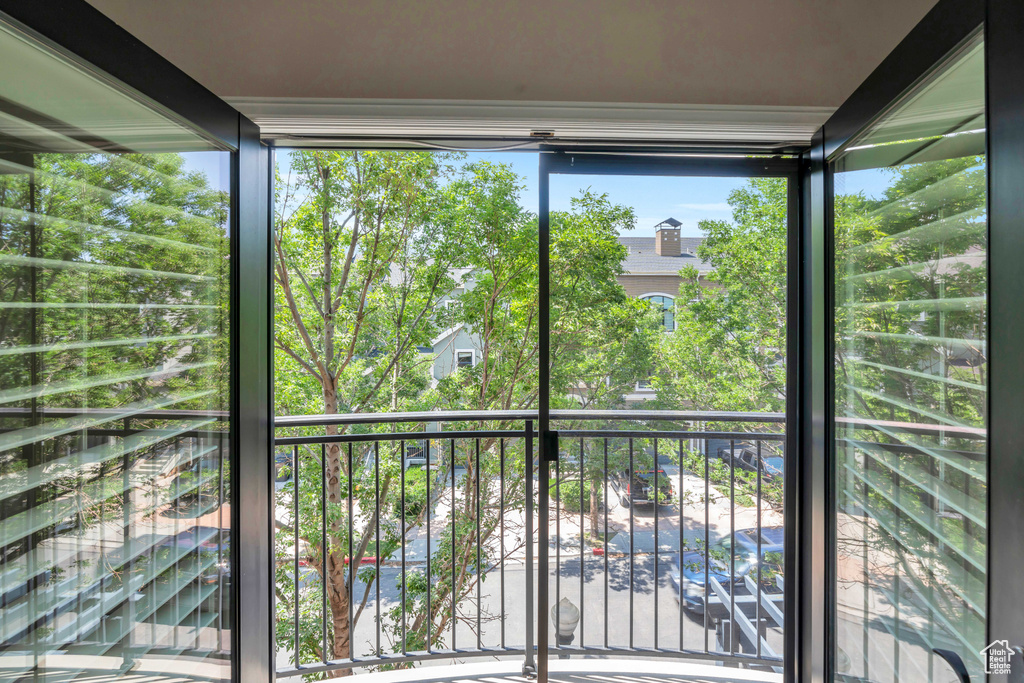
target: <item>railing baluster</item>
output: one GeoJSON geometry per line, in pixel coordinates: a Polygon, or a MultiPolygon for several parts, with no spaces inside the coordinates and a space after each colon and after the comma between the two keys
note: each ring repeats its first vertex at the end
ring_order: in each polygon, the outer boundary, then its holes
{"type": "Polygon", "coordinates": [[[609,618],[608,606],[609,588],[608,534],[610,498],[608,488],[608,438],[604,437],[603,442],[604,447],[603,453],[604,520],[603,541],[604,573],[604,646],[607,650],[609,646],[608,630],[609,618]]]}
{"type": "Polygon", "coordinates": [[[730,580],[732,584],[729,591],[730,599],[730,637],[729,650],[730,654],[735,654],[736,621],[735,608],[736,575],[735,566],[736,549],[735,544],[735,440],[730,440],[730,567],[730,580]]]}
{"type": "Polygon", "coordinates": [[[580,439],[580,482],[579,486],[580,520],[579,534],[580,552],[579,556],[580,560],[580,591],[579,595],[580,607],[580,619],[579,623],[580,633],[579,647],[584,647],[585,606],[586,602],[584,598],[584,564],[585,560],[584,555],[584,442],[582,436],[580,439]]]}
{"type": "MultiPolygon", "coordinates": [[[[175,551],[174,572],[173,576],[175,581],[180,580],[182,559],[179,553],[179,539],[181,497],[180,488],[180,477],[175,477],[175,493],[174,498],[175,504],[175,551]]],[[[100,505],[101,548],[106,548],[106,512],[107,502],[104,497],[100,505]]],[[[176,438],[171,456],[175,458],[180,454],[181,438],[176,438]]],[[[175,592],[173,599],[174,611],[176,615],[179,611],[180,593],[175,592]]],[[[172,631],[173,635],[173,647],[177,648],[179,644],[179,630],[175,627],[172,631]]],[[[296,605],[295,626],[298,630],[298,595],[296,586],[296,605]]],[[[198,553],[194,548],[188,552],[194,561],[198,561],[198,553]]],[[[297,471],[294,476],[296,506],[298,493],[297,471]]],[[[296,662],[299,663],[298,647],[296,647],[296,662]]],[[[294,523],[297,537],[297,514],[294,523]]],[[[296,633],[296,644],[298,641],[298,633],[296,633]]],[[[102,612],[106,614],[105,605],[102,612]]],[[[297,461],[293,468],[297,469],[297,461]]],[[[106,476],[105,471],[102,476],[106,476]]]]}
{"type": "MultiPolygon", "coordinates": [[[[560,465],[561,457],[555,459],[555,503],[554,507],[556,527],[555,541],[556,547],[556,572],[555,576],[556,588],[556,596],[553,604],[557,606],[560,602],[561,598],[560,592],[561,564],[561,557],[560,553],[561,547],[560,518],[560,465]]],[[[556,644],[556,648],[562,648],[557,638],[557,623],[555,626],[556,644]]],[[[541,613],[540,618],[544,619],[548,616],[541,613]]]]}
{"type": "Polygon", "coordinates": [[[426,629],[426,650],[428,654],[432,651],[432,635],[431,631],[432,621],[432,612],[431,589],[433,582],[431,567],[432,546],[431,541],[431,514],[433,507],[430,488],[431,484],[430,465],[430,442],[426,441],[427,446],[425,462],[426,480],[426,522],[427,538],[426,561],[426,598],[427,608],[426,629]]]}
{"type": "Polygon", "coordinates": [[[456,651],[456,630],[458,618],[456,595],[456,560],[455,556],[456,538],[456,511],[455,488],[455,464],[456,460],[455,439],[450,440],[450,473],[451,487],[450,491],[451,497],[450,519],[451,523],[451,544],[450,548],[451,572],[451,649],[456,651]]]}
{"type": "Polygon", "coordinates": [[[481,556],[481,516],[480,493],[480,439],[477,437],[475,445],[475,506],[476,528],[476,577],[477,599],[477,650],[482,649],[481,614],[482,605],[481,556]]]}
{"type": "Polygon", "coordinates": [[[505,546],[504,542],[505,528],[504,508],[505,504],[504,490],[505,486],[505,443],[504,438],[499,438],[499,526],[500,534],[499,539],[500,549],[499,558],[500,586],[500,646],[503,650],[506,646],[505,628],[506,624],[505,611],[505,546]]]}
{"type": "Polygon", "coordinates": [[[526,567],[525,571],[526,589],[525,660],[523,670],[524,675],[535,675],[537,671],[536,661],[534,652],[535,647],[534,629],[535,625],[534,584],[534,558],[533,554],[534,526],[533,478],[534,446],[534,425],[533,420],[526,420],[524,427],[524,493],[526,501],[526,567]]]}
{"type": "Polygon", "coordinates": [[[756,657],[761,658],[761,639],[760,635],[761,621],[762,575],[762,540],[761,536],[762,526],[761,498],[762,494],[761,487],[762,466],[761,459],[761,443],[759,439],[756,443],[756,456],[757,464],[756,487],[757,512],[756,516],[757,532],[757,585],[756,608],[756,627],[757,631],[756,644],[756,657]]]}
{"type": "Polygon", "coordinates": [[[378,657],[382,654],[380,639],[381,624],[380,605],[380,580],[381,568],[380,545],[380,455],[379,442],[374,442],[374,469],[375,491],[375,537],[374,560],[375,571],[374,578],[375,587],[376,635],[376,653],[378,657]]]}
{"type": "MultiPolygon", "coordinates": [[[[870,586],[872,570],[870,566],[871,544],[870,526],[862,517],[860,523],[862,531],[862,569],[863,573],[862,582],[865,587],[870,586]]],[[[864,677],[869,678],[870,664],[870,639],[869,629],[865,628],[862,631],[862,646],[864,665],[864,677]]],[[[862,590],[863,598],[862,618],[865,624],[870,623],[872,609],[872,591],[866,589],[862,590]]],[[[861,496],[864,501],[869,501],[869,486],[866,479],[861,482],[861,496]]],[[[793,582],[787,582],[786,586],[793,586],[793,582]]],[[[870,463],[865,463],[866,467],[870,463]]]]}
{"type": "Polygon", "coordinates": [[[327,642],[327,575],[329,546],[327,532],[327,523],[326,516],[327,512],[326,497],[326,444],[321,444],[321,458],[322,462],[321,477],[321,540],[322,544],[321,555],[322,628],[322,659],[325,664],[329,660],[327,642]]]}
{"type": "Polygon", "coordinates": [[[658,439],[656,435],[654,439],[653,459],[654,478],[653,495],[654,519],[654,556],[653,560],[654,566],[654,649],[658,650],[659,638],[659,607],[658,603],[660,578],[659,573],[659,518],[660,488],[658,458],[658,439]]]}
{"type": "MultiPolygon", "coordinates": [[[[224,613],[228,598],[224,583],[224,572],[218,569],[217,632],[216,642],[218,649],[224,650],[224,613]]],[[[223,432],[219,432],[216,437],[217,441],[216,449],[219,469],[218,501],[225,501],[225,480],[224,476],[225,454],[223,432]]],[[[218,567],[223,566],[224,559],[223,555],[224,547],[223,531],[218,531],[218,567]]],[[[125,429],[128,429],[129,420],[125,418],[125,429]]],[[[273,604],[270,609],[275,610],[273,604]]],[[[201,445],[204,441],[198,440],[201,445]]],[[[130,505],[128,509],[130,514],[130,505]]]]}
{"type": "Polygon", "coordinates": [[[353,481],[354,477],[353,466],[353,445],[350,441],[347,454],[348,488],[348,556],[349,560],[348,583],[348,629],[349,659],[354,661],[354,613],[353,609],[354,595],[354,587],[356,576],[356,567],[354,563],[353,546],[353,515],[354,507],[353,502],[354,492],[353,481]]]}
{"type": "Polygon", "coordinates": [[[709,633],[710,589],[709,583],[710,547],[709,520],[710,502],[710,490],[709,475],[710,463],[709,452],[710,448],[709,441],[706,437],[704,443],[704,542],[703,553],[704,579],[704,653],[709,652],[709,633]]]}
{"type": "Polygon", "coordinates": [[[629,511],[629,642],[629,648],[634,649],[634,573],[635,559],[634,540],[635,536],[634,523],[634,508],[631,488],[634,482],[634,444],[632,436],[629,440],[629,456],[626,498],[629,503],[628,507],[629,511]]]}
{"type": "Polygon", "coordinates": [[[401,629],[401,651],[404,656],[407,652],[407,618],[406,613],[407,591],[406,548],[407,533],[406,522],[407,515],[406,502],[406,454],[405,443],[403,439],[400,443],[399,459],[400,463],[400,504],[401,514],[399,527],[401,531],[401,618],[402,622],[401,629]]]}
{"type": "Polygon", "coordinates": [[[684,490],[683,469],[684,471],[683,439],[678,440],[678,476],[679,480],[678,501],[679,526],[678,533],[678,545],[679,589],[679,651],[684,650],[684,627],[685,599],[683,580],[683,558],[685,539],[684,490]]]}
{"type": "MultiPolygon", "coordinates": [[[[299,530],[299,500],[300,496],[299,489],[300,480],[299,475],[299,448],[297,444],[293,449],[292,460],[293,495],[293,511],[294,571],[294,653],[296,665],[301,664],[300,649],[300,614],[299,603],[300,589],[299,530]]],[[[177,629],[175,629],[175,639],[177,636],[177,629]]]]}

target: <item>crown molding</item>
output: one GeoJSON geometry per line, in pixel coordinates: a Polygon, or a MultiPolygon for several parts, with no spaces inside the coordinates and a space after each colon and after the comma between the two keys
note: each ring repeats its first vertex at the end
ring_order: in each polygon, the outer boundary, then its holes
{"type": "Polygon", "coordinates": [[[320,137],[450,139],[463,138],[710,142],[808,144],[812,135],[833,112],[831,107],[815,107],[646,104],[502,101],[346,99],[225,97],[226,101],[259,125],[263,139],[313,138],[320,137]]]}

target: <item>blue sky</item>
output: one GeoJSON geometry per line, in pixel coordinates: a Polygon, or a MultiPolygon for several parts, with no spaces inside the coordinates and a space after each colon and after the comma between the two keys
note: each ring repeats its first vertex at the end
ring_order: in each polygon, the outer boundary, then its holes
{"type": "MultiPolygon", "coordinates": [[[[637,228],[628,234],[635,236],[655,236],[654,225],[670,217],[682,221],[681,236],[703,236],[697,224],[702,219],[731,220],[732,212],[727,202],[731,191],[744,185],[746,181],[740,178],[641,176],[610,176],[552,175],[551,180],[550,205],[552,210],[569,210],[571,197],[586,189],[607,194],[612,202],[633,207],[637,217],[637,228]]],[[[468,161],[485,160],[510,164],[515,172],[525,178],[526,189],[522,195],[522,205],[532,211],[537,212],[538,154],[521,152],[469,153],[468,161]]],[[[845,174],[845,191],[863,192],[869,197],[878,197],[891,182],[892,172],[886,169],[870,169],[845,174]]]]}
{"type": "MultiPolygon", "coordinates": [[[[718,178],[685,178],[675,177],[555,175],[551,178],[550,204],[552,210],[569,210],[571,198],[586,189],[600,193],[607,193],[612,202],[633,207],[637,217],[637,228],[628,234],[635,236],[654,236],[654,225],[670,217],[682,221],[681,232],[682,236],[701,236],[697,224],[700,219],[730,219],[732,214],[727,202],[728,194],[745,183],[744,179],[718,178]]],[[[511,164],[515,172],[525,177],[527,189],[522,196],[523,206],[537,212],[538,157],[537,153],[471,153],[468,160],[484,160],[511,164]]]]}
{"type": "Polygon", "coordinates": [[[185,162],[185,169],[189,171],[200,171],[206,175],[211,187],[226,190],[230,188],[230,153],[217,151],[202,151],[200,152],[186,152],[181,154],[185,162]]]}

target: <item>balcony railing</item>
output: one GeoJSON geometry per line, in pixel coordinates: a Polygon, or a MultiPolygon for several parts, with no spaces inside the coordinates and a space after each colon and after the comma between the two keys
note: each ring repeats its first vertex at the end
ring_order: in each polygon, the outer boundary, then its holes
{"type": "Polygon", "coordinates": [[[764,413],[704,413],[673,411],[551,411],[552,427],[557,429],[558,460],[539,463],[535,411],[465,411],[282,417],[276,420],[275,450],[278,469],[276,562],[278,678],[346,669],[374,670],[412,666],[427,660],[522,656],[525,674],[535,670],[537,656],[651,656],[722,662],[730,665],[781,671],[783,617],[782,510],[785,446],[784,415],[764,413]],[[547,642],[538,642],[539,622],[557,617],[548,610],[562,606],[563,634],[552,622],[547,642]],[[548,609],[537,613],[538,596],[548,609]]]}

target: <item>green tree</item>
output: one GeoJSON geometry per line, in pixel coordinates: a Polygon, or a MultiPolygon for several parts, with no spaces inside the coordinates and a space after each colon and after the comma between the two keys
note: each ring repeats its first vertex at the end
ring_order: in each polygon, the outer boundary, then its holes
{"type": "MultiPolygon", "coordinates": [[[[442,295],[454,288],[451,273],[461,260],[462,240],[449,224],[432,220],[441,186],[451,174],[451,154],[317,151],[292,153],[288,179],[279,179],[274,243],[276,295],[275,327],[277,411],[288,414],[332,414],[394,410],[416,397],[424,385],[423,361],[416,348],[430,339],[436,323],[431,315],[442,295]]],[[[350,608],[358,621],[377,576],[365,569],[366,589],[357,608],[349,602],[354,598],[355,569],[372,548],[373,556],[385,557],[401,543],[406,525],[385,524],[379,544],[376,532],[382,518],[394,518],[394,497],[387,494],[401,473],[402,455],[393,447],[347,450],[335,443],[327,446],[323,463],[318,452],[302,450],[293,466],[307,486],[288,495],[298,498],[299,513],[290,534],[279,534],[279,590],[299,578],[288,574],[287,556],[302,554],[323,580],[329,600],[331,633],[330,652],[323,653],[318,619],[327,619],[308,600],[301,609],[310,622],[297,625],[304,638],[300,648],[326,659],[347,657],[350,649],[350,608]],[[319,488],[308,483],[326,477],[327,537],[320,532],[319,488]],[[345,505],[350,493],[356,498],[351,520],[345,505]],[[373,477],[380,472],[379,490],[373,477]]],[[[293,611],[291,591],[280,590],[279,627],[286,628],[283,619],[293,611]]],[[[328,425],[327,435],[339,434],[338,426],[328,425]]]]}
{"type": "MultiPolygon", "coordinates": [[[[454,168],[455,156],[419,153],[302,152],[291,156],[291,178],[279,183],[276,247],[278,411],[292,414],[447,409],[531,408],[537,401],[537,222],[519,203],[520,179],[505,165],[481,163],[454,168]],[[462,325],[478,340],[480,362],[427,386],[428,368],[434,357],[419,352],[438,332],[462,325]],[[461,289],[456,306],[440,308],[439,299],[461,289]]],[[[299,451],[298,548],[291,522],[282,522],[278,540],[279,629],[283,637],[294,625],[294,553],[300,554],[326,583],[331,615],[329,653],[321,652],[319,591],[300,590],[300,656],[336,658],[349,656],[349,608],[358,621],[376,577],[370,567],[358,573],[366,588],[350,608],[348,596],[355,577],[346,568],[348,544],[353,543],[352,567],[368,554],[387,558],[442,502],[455,535],[441,534],[432,554],[431,601],[426,605],[427,578],[415,570],[408,573],[405,605],[394,608],[381,626],[396,648],[414,650],[441,644],[460,612],[459,606],[501,557],[495,535],[506,511],[523,510],[525,480],[532,470],[521,442],[482,441],[480,459],[471,443],[432,444],[439,459],[423,489],[424,499],[414,519],[398,505],[404,461],[397,448],[356,446],[351,450],[328,445],[323,463],[318,451],[299,451]],[[327,472],[327,538],[320,537],[320,469],[327,472]],[[348,487],[353,491],[353,520],[347,518],[348,487]],[[498,503],[497,486],[504,485],[504,509],[498,503]],[[506,468],[501,473],[498,452],[504,449],[506,468]],[[467,473],[452,481],[456,466],[467,473]],[[379,506],[375,476],[380,469],[379,506]],[[374,533],[379,522],[382,532],[379,544],[374,533]]],[[[552,216],[553,392],[567,405],[614,406],[648,369],[656,325],[646,305],[627,298],[615,279],[625,254],[616,237],[632,225],[632,213],[600,196],[583,194],[570,210],[552,216]]],[[[288,484],[281,505],[291,509],[296,493],[288,484]]],[[[522,547],[505,547],[506,556],[522,547]]]]}
{"type": "Polygon", "coordinates": [[[663,335],[652,385],[657,389],[659,401],[670,407],[709,411],[717,410],[774,412],[784,410],[785,378],[787,186],[785,179],[756,178],[731,193],[728,200],[733,209],[733,221],[703,220],[698,223],[706,237],[696,253],[714,267],[703,283],[692,266],[681,270],[683,280],[677,300],[675,333],[663,335]]]}
{"type": "MultiPolygon", "coordinates": [[[[733,212],[732,220],[701,220],[699,226],[706,236],[696,253],[714,268],[701,279],[695,267],[684,268],[675,311],[676,331],[662,336],[652,386],[658,391],[658,403],[667,408],[712,411],[785,412],[786,364],[788,190],[785,178],[753,178],[727,197],[733,212]]],[[[782,477],[765,477],[762,483],[762,501],[782,509],[782,477]]],[[[737,469],[735,479],[741,502],[752,503],[756,494],[756,477],[737,469]]],[[[729,487],[733,475],[723,461],[715,458],[710,462],[708,476],[712,483],[729,487]]],[[[705,472],[703,452],[683,452],[681,466],[703,476],[705,472]]],[[[771,455],[777,447],[767,442],[761,445],[763,455],[771,455]]],[[[765,423],[747,425],[752,429],[766,429],[765,423]]],[[[743,426],[730,423],[729,430],[743,426]]]]}
{"type": "MultiPolygon", "coordinates": [[[[570,210],[550,212],[550,383],[553,408],[612,408],[624,406],[625,396],[649,373],[660,327],[647,304],[627,296],[617,277],[622,274],[626,251],[617,238],[636,224],[632,209],[611,203],[607,196],[584,191],[571,200],[570,210]]],[[[507,167],[489,164],[468,165],[463,180],[449,188],[462,212],[459,222],[468,232],[467,266],[476,279],[475,287],[463,294],[450,322],[469,325],[480,337],[482,363],[442,379],[437,388],[438,406],[447,409],[521,409],[537,405],[538,312],[536,219],[522,209],[509,189],[520,182],[507,167]]],[[[582,459],[589,485],[591,528],[596,530],[603,470],[594,457],[582,459]]],[[[578,477],[579,458],[574,466],[565,466],[560,475],[567,480],[578,477]]],[[[612,460],[616,466],[621,455],[617,450],[612,460]]]]}

